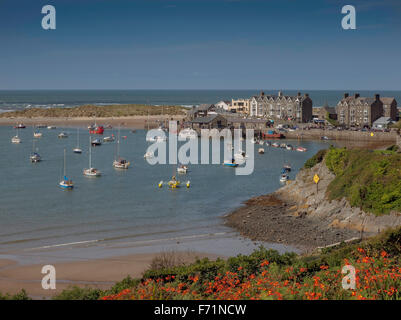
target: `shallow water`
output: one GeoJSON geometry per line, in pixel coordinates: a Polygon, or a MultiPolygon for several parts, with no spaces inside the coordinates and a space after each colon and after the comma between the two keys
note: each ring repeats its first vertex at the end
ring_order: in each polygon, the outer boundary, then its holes
{"type": "MultiPolygon", "coordinates": [[[[309,150],[303,153],[265,146],[265,155],[256,154],[260,145],[255,145],[255,169],[253,175],[236,177],[234,169],[218,165],[190,165],[190,172],[185,176],[180,176],[181,181],[191,180],[191,187],[172,190],[165,187],[158,189],[159,180],[169,181],[176,166],[170,165],[149,165],[143,157],[149,144],[145,140],[145,131],[139,130],[135,133],[121,129],[121,136],[127,136],[121,143],[121,155],[131,162],[131,167],[124,171],[113,169],[112,164],[116,149],[116,143],[104,143],[100,146],[92,149],[93,165],[104,173],[100,178],[88,178],[82,175],[82,170],[88,167],[88,133],[86,129],[80,129],[81,155],[71,152],[77,143],[77,129],[53,130],[41,129],[43,137],[35,140],[43,161],[35,164],[30,163],[29,156],[33,148],[33,130],[29,127],[18,131],[23,143],[11,144],[11,138],[17,131],[9,127],[0,127],[0,147],[3,152],[0,161],[0,200],[0,253],[44,247],[57,249],[71,243],[84,242],[79,244],[88,247],[97,245],[127,247],[138,245],[145,247],[183,241],[194,241],[198,239],[222,238],[224,234],[237,239],[233,230],[223,226],[221,217],[251,197],[272,192],[280,187],[279,177],[283,162],[290,162],[293,169],[290,175],[291,180],[304,162],[318,150],[327,147],[329,143],[322,141],[304,141],[299,143],[309,150]],[[67,175],[76,183],[73,191],[62,190],[58,186],[63,170],[63,149],[67,149],[67,175]],[[56,136],[62,131],[69,132],[69,137],[61,140],[56,136]]],[[[206,241],[200,250],[223,254],[227,253],[227,246],[210,248],[211,243],[206,241]]],[[[118,133],[113,130],[106,130],[105,136],[118,133]]],[[[287,141],[296,146],[298,141],[287,141]]]]}

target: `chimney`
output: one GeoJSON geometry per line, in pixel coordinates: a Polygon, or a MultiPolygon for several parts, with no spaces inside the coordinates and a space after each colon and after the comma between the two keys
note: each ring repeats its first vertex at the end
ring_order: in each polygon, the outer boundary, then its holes
{"type": "Polygon", "coordinates": [[[355,93],[354,95],[355,99],[359,98],[360,96],[360,94],[359,93],[355,93]]]}
{"type": "Polygon", "coordinates": [[[310,96],[308,95],[310,94],[306,93],[304,95],[306,98],[310,96]]]}
{"type": "Polygon", "coordinates": [[[380,95],[378,94],[375,95],[376,101],[379,101],[380,99],[380,95]]]}
{"type": "Polygon", "coordinates": [[[301,92],[298,92],[297,95],[298,97],[301,96],[301,92]]]}
{"type": "Polygon", "coordinates": [[[282,95],[282,91],[279,91],[278,94],[279,97],[283,96],[282,95]]]}
{"type": "Polygon", "coordinates": [[[264,96],[264,92],[262,91],[261,90],[260,96],[264,96]]]}
{"type": "Polygon", "coordinates": [[[345,99],[349,97],[349,93],[344,93],[344,99],[345,99]]]}

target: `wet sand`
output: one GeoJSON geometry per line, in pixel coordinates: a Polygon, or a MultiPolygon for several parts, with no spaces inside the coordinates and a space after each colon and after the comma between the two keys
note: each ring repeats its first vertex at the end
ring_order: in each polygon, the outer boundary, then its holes
{"type": "MultiPolygon", "coordinates": [[[[20,265],[15,261],[8,259],[0,259],[0,292],[4,294],[7,293],[15,293],[24,288],[33,299],[47,299],[72,285],[76,285],[80,287],[87,287],[105,289],[109,289],[117,282],[129,275],[134,278],[141,277],[144,271],[148,269],[152,261],[155,257],[160,255],[160,253],[153,253],[151,254],[138,254],[109,258],[83,261],[67,262],[57,262],[52,264],[56,269],[56,290],[46,290],[42,289],[41,283],[43,275],[41,272],[43,264],[28,265],[20,265]]],[[[171,254],[179,255],[181,261],[188,263],[195,261],[198,258],[208,257],[211,259],[216,259],[218,255],[190,252],[175,252],[171,254]]]]}

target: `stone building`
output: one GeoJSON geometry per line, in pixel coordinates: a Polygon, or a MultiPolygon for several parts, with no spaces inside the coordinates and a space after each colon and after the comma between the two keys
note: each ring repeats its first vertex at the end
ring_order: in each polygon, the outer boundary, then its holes
{"type": "Polygon", "coordinates": [[[300,122],[308,122],[312,120],[312,107],[313,103],[308,94],[301,95],[299,92],[296,96],[284,96],[280,90],[277,96],[271,95],[266,95],[262,91],[259,96],[253,96],[250,101],[250,116],[255,117],[262,117],[275,120],[282,120],[300,122]]]}
{"type": "Polygon", "coordinates": [[[313,118],[320,120],[327,120],[328,117],[328,119],[337,120],[337,116],[336,109],[335,107],[331,107],[326,104],[322,107],[313,107],[313,118]]]}
{"type": "Polygon", "coordinates": [[[381,97],[380,100],[382,101],[383,105],[383,115],[384,117],[388,117],[393,121],[397,121],[398,116],[397,103],[397,102],[394,97],[381,97]]]}
{"type": "Polygon", "coordinates": [[[357,127],[371,127],[374,121],[381,117],[383,114],[383,103],[380,98],[380,94],[376,94],[375,97],[362,97],[356,92],[352,97],[348,93],[344,93],[344,98],[339,101],[336,108],[338,120],[339,124],[350,127],[354,126],[357,127]]]}

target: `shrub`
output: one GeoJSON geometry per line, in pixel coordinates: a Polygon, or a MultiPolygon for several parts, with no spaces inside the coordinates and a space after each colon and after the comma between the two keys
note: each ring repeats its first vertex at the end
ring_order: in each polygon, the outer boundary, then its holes
{"type": "Polygon", "coordinates": [[[323,159],[327,152],[327,149],[324,149],[320,150],[313,156],[305,162],[304,167],[306,169],[312,168],[313,167],[317,164],[321,162],[322,162],[323,159]]]}
{"type": "Polygon", "coordinates": [[[85,287],[86,288],[81,288],[77,286],[73,286],[66,289],[65,289],[59,294],[53,297],[53,300],[97,300],[101,297],[103,293],[102,290],[93,288],[85,287]]]}

